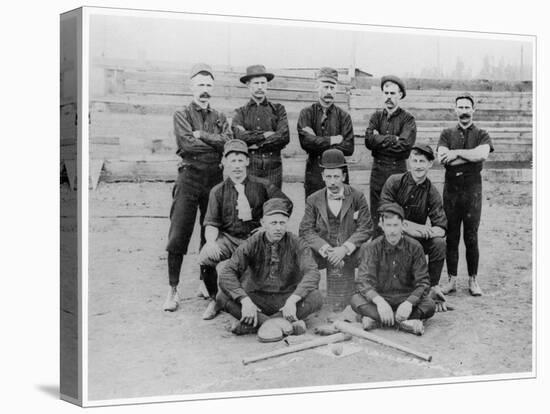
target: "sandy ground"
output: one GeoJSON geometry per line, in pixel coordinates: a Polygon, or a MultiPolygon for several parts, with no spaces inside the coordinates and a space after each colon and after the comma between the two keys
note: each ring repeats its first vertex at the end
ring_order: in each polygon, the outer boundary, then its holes
{"type": "MultiPolygon", "coordinates": [[[[180,286],[183,297],[177,312],[170,313],[160,310],[168,287],[165,245],[169,222],[167,218],[172,183],[101,183],[96,191],[90,193],[89,344],[89,396],[90,400],[300,387],[490,374],[530,372],[532,368],[532,235],[531,184],[484,184],[484,202],[480,238],[481,259],[479,281],[486,294],[480,298],[470,297],[467,291],[467,278],[462,250],[459,270],[460,288],[449,300],[457,310],[438,314],[426,323],[426,335],[419,337],[392,330],[376,330],[375,333],[434,356],[431,363],[419,361],[398,351],[355,338],[346,344],[343,356],[335,357],[325,347],[284,356],[245,366],[241,362],[242,358],[286,346],[282,343],[262,344],[253,336],[237,337],[226,331],[233,318],[224,312],[212,321],[200,320],[206,301],[195,296],[198,284],[197,230],[192,240],[189,255],[185,257],[180,286]]],[[[286,184],[283,190],[297,201],[290,228],[295,232],[303,211],[303,189],[301,183],[286,184]]],[[[308,320],[308,334],[291,340],[300,341],[313,338],[313,327],[325,321],[328,312],[323,311],[308,320]]]]}

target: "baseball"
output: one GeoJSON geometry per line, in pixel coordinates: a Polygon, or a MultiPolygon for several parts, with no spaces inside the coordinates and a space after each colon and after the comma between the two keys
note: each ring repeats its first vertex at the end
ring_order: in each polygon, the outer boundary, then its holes
{"type": "Polygon", "coordinates": [[[343,344],[339,343],[336,343],[331,345],[331,350],[334,355],[338,356],[342,354],[343,350],[343,344]]]}

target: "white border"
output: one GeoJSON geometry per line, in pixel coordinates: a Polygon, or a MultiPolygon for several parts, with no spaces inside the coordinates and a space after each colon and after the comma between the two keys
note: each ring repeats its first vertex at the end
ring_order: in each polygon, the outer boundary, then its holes
{"type": "MultiPolygon", "coordinates": [[[[536,339],[537,322],[536,315],[537,304],[536,289],[536,164],[536,132],[537,128],[536,119],[537,82],[536,61],[537,45],[536,36],[527,34],[491,33],[483,32],[417,28],[382,25],[371,25],[364,23],[343,23],[271,18],[188,13],[179,11],[165,11],[122,9],[98,7],[82,7],[82,86],[82,112],[84,116],[79,119],[87,121],[78,125],[87,125],[82,130],[82,154],[89,154],[89,130],[88,126],[89,96],[89,20],[92,15],[134,16],[139,17],[228,22],[237,23],[270,24],[284,26],[302,26],[341,30],[351,30],[365,32],[386,32],[408,34],[474,38],[496,38],[503,40],[530,41],[534,48],[533,59],[533,69],[535,73],[533,84],[534,103],[533,110],[533,138],[534,142],[533,179],[533,245],[532,264],[533,268],[532,279],[532,371],[524,373],[481,375],[446,378],[375,382],[358,384],[257,390],[217,393],[172,395],[137,398],[98,400],[88,400],[88,225],[88,191],[82,191],[82,303],[82,407],[96,407],[110,405],[141,404],[163,402],[209,400],[229,398],[285,395],[339,391],[449,384],[489,381],[528,379],[536,378],[536,358],[538,349],[536,339]]],[[[89,156],[82,157],[82,171],[89,171],[89,156]]],[[[81,175],[84,186],[78,187],[88,190],[88,174],[85,181],[81,175]]]]}

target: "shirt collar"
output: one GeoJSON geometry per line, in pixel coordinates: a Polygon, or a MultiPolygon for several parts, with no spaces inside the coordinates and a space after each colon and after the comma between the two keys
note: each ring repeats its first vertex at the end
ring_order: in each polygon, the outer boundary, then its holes
{"type": "Polygon", "coordinates": [[[266,96],[263,101],[258,105],[254,99],[252,98],[251,97],[247,105],[248,107],[255,106],[268,106],[268,99],[266,96]]]}
{"type": "MultiPolygon", "coordinates": [[[[238,183],[236,183],[228,176],[226,179],[226,183],[230,186],[234,188],[238,183]]],[[[248,174],[247,174],[243,181],[239,184],[246,186],[249,180],[248,179],[248,174]]]]}
{"type": "MultiPolygon", "coordinates": [[[[335,196],[342,196],[342,201],[345,197],[345,187],[342,187],[342,188],[339,193],[336,193],[335,196]]],[[[326,191],[326,195],[327,201],[329,198],[329,192],[330,192],[327,187],[326,191]]]]}
{"type": "Polygon", "coordinates": [[[191,107],[196,111],[199,112],[204,109],[206,109],[207,112],[211,112],[211,108],[209,103],[206,108],[203,108],[199,105],[193,100],[191,103],[191,107]]]}
{"type": "Polygon", "coordinates": [[[471,123],[467,128],[463,128],[460,124],[461,123],[457,123],[456,129],[460,131],[461,130],[470,130],[474,128],[474,123],[471,123]]]}
{"type": "Polygon", "coordinates": [[[417,184],[412,176],[412,174],[409,170],[405,175],[405,178],[408,184],[409,184],[420,187],[426,187],[429,179],[427,176],[425,179],[422,183],[418,184],[417,184]]]}
{"type": "Polygon", "coordinates": [[[399,105],[396,110],[389,115],[389,111],[385,107],[383,110],[385,116],[391,119],[392,118],[396,116],[401,112],[402,109],[399,105]]]}
{"type": "Polygon", "coordinates": [[[404,237],[402,234],[401,238],[398,243],[394,246],[390,244],[387,240],[385,236],[384,237],[384,241],[383,247],[386,252],[401,251],[403,250],[404,246],[404,237]]]}
{"type": "Polygon", "coordinates": [[[335,105],[332,102],[330,106],[324,107],[323,104],[322,106],[318,100],[315,104],[317,108],[318,111],[323,112],[323,111],[325,108],[327,113],[331,112],[335,105]]]}

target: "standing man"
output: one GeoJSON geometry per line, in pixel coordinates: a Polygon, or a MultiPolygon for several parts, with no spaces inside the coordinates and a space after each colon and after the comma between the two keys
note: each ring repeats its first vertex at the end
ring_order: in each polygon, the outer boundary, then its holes
{"type": "MultiPolygon", "coordinates": [[[[225,144],[224,155],[222,161],[227,178],[213,188],[210,193],[207,211],[204,221],[206,241],[199,254],[199,263],[210,268],[215,278],[210,298],[214,299],[217,292],[217,274],[215,266],[222,261],[229,259],[238,246],[259,228],[263,205],[270,198],[285,198],[289,204],[289,212],[292,208],[292,204],[286,195],[274,185],[263,179],[247,175],[247,168],[249,164],[248,149],[246,143],[240,140],[232,139],[225,144]]],[[[215,301],[212,299],[203,315],[203,319],[212,319],[216,315],[218,310],[215,305],[215,301]]]]}
{"type": "MultiPolygon", "coordinates": [[[[271,316],[280,315],[293,324],[294,334],[304,333],[306,326],[303,320],[310,314],[320,309],[322,305],[322,297],[318,289],[320,277],[318,269],[305,242],[287,230],[287,224],[291,213],[288,200],[274,198],[264,202],[262,224],[264,232],[257,232],[240,245],[220,273],[220,291],[217,297],[218,306],[233,315],[237,320],[230,330],[237,335],[254,332],[271,316]]],[[[278,333],[274,339],[281,339],[278,333]]],[[[260,340],[267,340],[260,335],[260,340]]]]}
{"type": "Polygon", "coordinates": [[[473,96],[466,91],[455,98],[455,110],[458,117],[458,126],[442,130],[438,146],[438,154],[439,160],[446,168],[443,198],[444,207],[448,221],[447,244],[447,267],[449,279],[448,284],[442,289],[445,294],[455,291],[457,284],[457,271],[461,224],[464,228],[464,242],[466,250],[466,259],[469,277],[469,291],[472,296],[482,296],[482,291],[477,282],[477,277],[479,258],[478,240],[477,235],[481,216],[482,198],[482,182],[481,171],[483,167],[483,163],[494,149],[489,135],[485,130],[477,128],[473,123],[473,118],[475,101],[473,96]]]}
{"type": "Polygon", "coordinates": [[[403,231],[407,235],[417,240],[422,246],[424,253],[428,255],[428,270],[433,297],[437,299],[437,310],[446,310],[445,298],[439,285],[440,278],[445,259],[446,251],[445,235],[447,227],[447,221],[441,196],[428,177],[428,173],[433,164],[435,157],[433,150],[429,145],[421,144],[414,144],[409,159],[409,172],[390,176],[385,183],[381,193],[381,204],[396,203],[402,207],[404,211],[403,231]],[[426,223],[429,217],[430,223],[426,223]]]}
{"type": "Polygon", "coordinates": [[[423,321],[433,316],[435,312],[435,304],[428,294],[430,284],[427,265],[423,249],[419,242],[403,233],[403,222],[405,215],[402,207],[395,203],[381,205],[381,224],[384,235],[364,245],[361,249],[361,262],[358,272],[358,293],[352,297],[351,304],[354,311],[362,316],[362,323],[365,330],[373,329],[379,326],[392,326],[397,324],[400,329],[419,335],[424,333],[423,321]]]}
{"type": "Polygon", "coordinates": [[[334,266],[346,264],[357,268],[359,247],[371,237],[373,231],[369,208],[364,194],[359,190],[344,184],[346,161],[342,152],[338,149],[329,149],[323,153],[320,166],[323,170],[321,175],[327,187],[317,191],[307,198],[304,215],[300,224],[299,233],[313,251],[313,255],[320,269],[326,268],[328,263],[334,266]]]}
{"type": "Polygon", "coordinates": [[[406,90],[404,82],[398,77],[390,75],[381,77],[381,87],[385,108],[377,111],[371,117],[365,135],[365,145],[372,152],[373,162],[370,180],[370,206],[372,218],[377,234],[381,234],[379,229],[378,210],[381,190],[388,177],[393,174],[407,172],[406,160],[409,156],[410,151],[416,140],[416,125],[414,116],[400,107],[399,102],[406,97],[406,90]]]}
{"type": "MultiPolygon", "coordinates": [[[[225,115],[211,108],[209,103],[214,83],[213,71],[210,66],[200,63],[192,67],[190,77],[193,100],[190,105],[175,113],[173,118],[177,147],[176,153],[182,158],[178,166],[178,177],[173,189],[173,200],[170,212],[170,224],[167,247],[168,257],[169,291],[163,307],[164,311],[173,311],[177,309],[179,297],[177,289],[184,255],[187,253],[188,246],[195,224],[197,209],[200,209],[201,241],[201,248],[205,242],[204,230],[202,226],[208,203],[210,189],[223,180],[220,161],[225,142],[231,138],[231,131],[225,115]]],[[[215,284],[208,269],[201,266],[201,291],[205,294],[214,292],[215,284]]]]}
{"type": "Polygon", "coordinates": [[[249,90],[251,97],[250,101],[244,106],[236,109],[232,122],[232,128],[235,138],[243,141],[248,145],[250,158],[249,175],[264,178],[281,190],[282,184],[282,166],[281,151],[289,142],[289,130],[286,111],[283,105],[268,101],[266,94],[269,82],[275,77],[272,73],[268,73],[263,65],[248,66],[246,75],[240,78],[241,83],[246,84],[249,90]]]}
{"type": "MultiPolygon", "coordinates": [[[[322,177],[322,169],[319,162],[324,151],[331,148],[339,149],[346,156],[351,156],[354,151],[354,133],[350,115],[341,108],[334,104],[338,81],[338,73],[335,69],[324,67],[319,70],[317,78],[317,89],[319,101],[303,109],[300,113],[297,126],[301,146],[308,154],[306,165],[304,184],[306,197],[326,186],[322,177]]],[[[349,175],[346,168],[345,175],[345,183],[349,185],[349,175]]]]}

